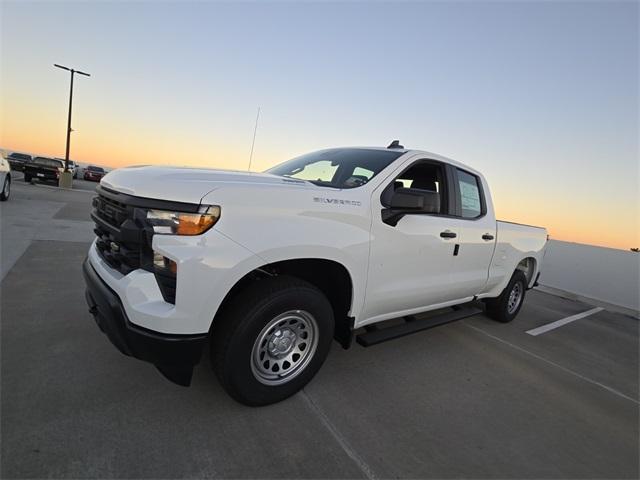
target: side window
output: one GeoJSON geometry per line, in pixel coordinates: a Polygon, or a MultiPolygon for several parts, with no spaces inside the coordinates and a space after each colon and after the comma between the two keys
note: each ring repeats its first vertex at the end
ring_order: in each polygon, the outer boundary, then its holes
{"type": "Polygon", "coordinates": [[[459,198],[461,209],[461,214],[463,218],[476,218],[482,215],[482,202],[480,190],[480,185],[478,177],[459,169],[457,170],[459,189],[459,198]]]}
{"type": "Polygon", "coordinates": [[[390,200],[395,190],[399,188],[407,188],[423,190],[438,193],[440,198],[440,208],[439,215],[448,212],[447,205],[447,200],[445,184],[445,175],[443,166],[435,163],[420,161],[412,165],[395,179],[383,192],[381,198],[381,203],[386,206],[390,205],[390,200]]]}
{"type": "Polygon", "coordinates": [[[401,182],[404,188],[414,188],[436,192],[440,192],[440,185],[443,177],[439,166],[425,163],[421,163],[414,165],[407,170],[396,179],[396,182],[401,182]]]}

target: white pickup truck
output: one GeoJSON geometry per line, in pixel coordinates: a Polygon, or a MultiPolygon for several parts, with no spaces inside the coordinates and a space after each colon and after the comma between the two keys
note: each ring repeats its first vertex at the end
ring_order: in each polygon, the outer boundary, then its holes
{"type": "Polygon", "coordinates": [[[121,352],[152,363],[170,380],[189,386],[193,370],[208,343],[213,368],[227,392],[245,405],[264,405],[287,398],[309,382],[325,360],[333,337],[347,349],[357,329],[359,344],[368,345],[477,313],[480,304],[491,318],[507,323],[519,313],[526,291],[537,281],[547,239],[546,229],[496,221],[487,183],[482,174],[455,161],[428,152],[405,149],[396,142],[387,148],[335,148],[303,155],[262,173],[146,166],[115,169],[101,180],[92,208],[96,236],[83,266],[87,302],[99,326],[121,352]],[[403,318],[405,323],[380,321],[403,318]]]}

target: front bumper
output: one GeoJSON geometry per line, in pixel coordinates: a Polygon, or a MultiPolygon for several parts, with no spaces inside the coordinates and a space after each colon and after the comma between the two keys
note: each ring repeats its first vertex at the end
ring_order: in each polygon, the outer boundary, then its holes
{"type": "Polygon", "coordinates": [[[129,320],[120,299],[99,276],[87,258],[83,264],[83,273],[86,284],[86,300],[98,326],[114,345],[124,354],[154,364],[167,378],[175,383],[186,386],[190,384],[194,365],[199,363],[207,338],[207,334],[191,335],[172,335],[155,332],[132,324],[129,320]]]}

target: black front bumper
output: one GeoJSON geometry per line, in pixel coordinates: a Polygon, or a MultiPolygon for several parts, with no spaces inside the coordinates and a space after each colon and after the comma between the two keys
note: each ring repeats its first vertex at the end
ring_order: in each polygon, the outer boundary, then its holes
{"type": "Polygon", "coordinates": [[[197,335],[169,335],[151,331],[134,325],[129,321],[119,298],[99,276],[86,257],[83,266],[83,272],[86,284],[86,290],[85,295],[90,311],[101,330],[122,353],[153,364],[170,380],[178,384],[186,386],[190,384],[194,365],[199,363],[207,338],[207,334],[197,335]]]}

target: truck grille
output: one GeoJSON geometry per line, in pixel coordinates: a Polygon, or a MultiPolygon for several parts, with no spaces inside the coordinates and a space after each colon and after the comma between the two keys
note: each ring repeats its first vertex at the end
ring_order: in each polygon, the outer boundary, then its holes
{"type": "Polygon", "coordinates": [[[146,213],[149,208],[157,208],[159,201],[142,199],[106,189],[101,186],[97,187],[98,196],[94,197],[91,216],[95,224],[94,232],[97,236],[96,247],[101,258],[112,268],[125,275],[137,269],[143,269],[154,273],[164,300],[170,303],[175,303],[176,283],[176,276],[157,271],[154,267],[152,246],[153,230],[146,223],[146,213]],[[144,202],[150,203],[147,207],[144,202]]]}
{"type": "Polygon", "coordinates": [[[129,207],[125,204],[110,199],[103,195],[100,195],[94,199],[92,216],[95,223],[94,231],[97,237],[96,246],[100,255],[108,265],[125,275],[136,269],[141,268],[144,263],[141,258],[144,241],[144,228],[136,224],[134,217],[134,208],[129,207]]]}

